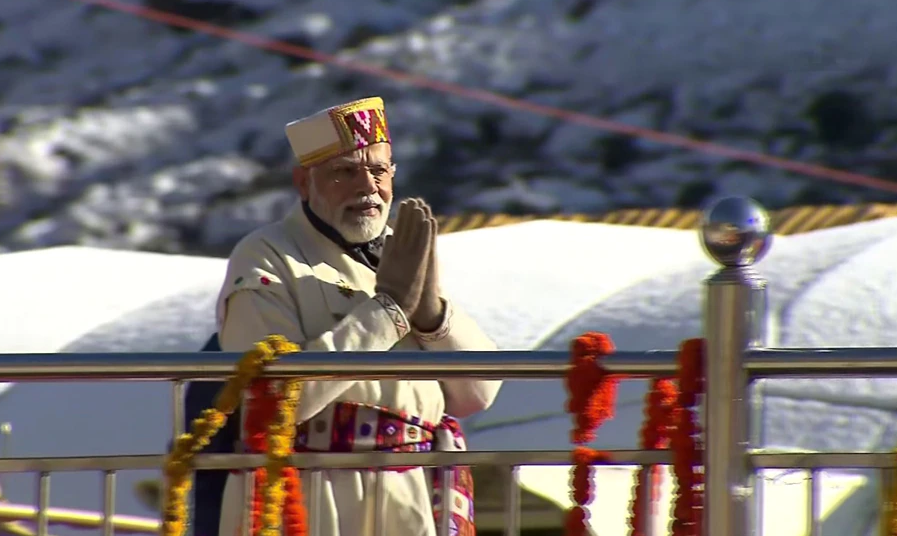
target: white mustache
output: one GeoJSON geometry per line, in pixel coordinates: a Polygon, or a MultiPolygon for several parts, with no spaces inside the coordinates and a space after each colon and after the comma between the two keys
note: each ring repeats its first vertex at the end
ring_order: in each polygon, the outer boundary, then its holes
{"type": "Polygon", "coordinates": [[[367,204],[373,204],[382,207],[386,204],[379,195],[367,195],[369,196],[364,196],[345,202],[340,206],[340,210],[343,211],[347,210],[349,207],[358,205],[367,204]]]}

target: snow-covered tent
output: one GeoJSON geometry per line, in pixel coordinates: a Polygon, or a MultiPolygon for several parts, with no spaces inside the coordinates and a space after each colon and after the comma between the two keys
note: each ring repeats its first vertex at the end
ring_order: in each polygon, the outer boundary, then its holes
{"type": "MultiPolygon", "coordinates": [[[[714,267],[704,256],[693,231],[551,221],[538,221],[440,236],[440,251],[446,288],[505,349],[565,349],[571,337],[587,330],[608,331],[623,351],[673,347],[683,338],[700,335],[701,281],[714,267]]],[[[0,255],[0,275],[8,282],[3,301],[17,306],[0,308],[0,353],[198,350],[214,328],[211,310],[224,269],[223,260],[68,247],[0,255]]],[[[770,279],[772,343],[777,346],[897,345],[897,303],[887,299],[895,294],[893,253],[897,247],[897,218],[778,238],[759,271],[770,279]]],[[[147,382],[22,384],[12,387],[0,405],[3,419],[14,424],[12,456],[41,456],[158,453],[170,437],[171,391],[167,385],[147,382]]],[[[761,445],[768,448],[853,451],[892,449],[897,441],[897,400],[888,394],[897,383],[890,379],[852,380],[768,380],[757,393],[761,445]]],[[[473,449],[566,449],[569,421],[563,412],[564,391],[559,381],[507,382],[494,408],[467,424],[473,449]]],[[[867,534],[875,519],[876,476],[867,472],[831,471],[824,480],[823,531],[834,536],[867,534]]],[[[803,476],[766,474],[765,535],[788,536],[806,533],[804,516],[794,515],[806,502],[805,486],[792,484],[803,476]]],[[[595,519],[601,535],[622,535],[631,469],[602,469],[595,519]]],[[[621,389],[618,416],[601,431],[598,447],[634,449],[642,412],[643,382],[626,382],[621,389]]],[[[50,504],[97,511],[101,505],[99,475],[54,474],[50,504]]],[[[527,468],[522,471],[523,487],[557,505],[567,506],[564,468],[527,468]]],[[[136,481],[157,475],[137,472],[120,475],[116,507],[120,513],[148,515],[131,492],[136,481]]],[[[31,475],[3,475],[3,488],[10,500],[32,504],[36,489],[31,475]]]]}

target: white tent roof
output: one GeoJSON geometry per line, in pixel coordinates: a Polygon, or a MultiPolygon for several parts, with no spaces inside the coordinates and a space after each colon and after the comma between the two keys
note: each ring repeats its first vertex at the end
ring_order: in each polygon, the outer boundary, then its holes
{"type": "MultiPolygon", "coordinates": [[[[504,348],[565,349],[571,337],[588,330],[608,331],[623,351],[673,347],[683,338],[700,335],[700,280],[714,268],[702,255],[695,232],[566,222],[541,221],[440,236],[440,251],[446,288],[504,348]]],[[[21,306],[0,309],[0,352],[186,351],[198,349],[213,330],[213,304],[225,265],[223,260],[69,247],[0,255],[0,274],[9,284],[5,302],[21,306]]],[[[897,247],[897,220],[884,220],[776,239],[769,257],[758,268],[770,280],[773,344],[777,346],[897,345],[897,303],[884,298],[894,296],[893,253],[897,247]]],[[[9,391],[1,406],[3,419],[14,424],[12,455],[75,455],[159,452],[170,436],[170,387],[151,383],[22,384],[9,391]]],[[[760,396],[763,446],[827,450],[892,449],[897,442],[897,421],[892,413],[894,380],[783,380],[766,382],[760,396]]],[[[494,408],[468,424],[473,449],[566,449],[569,420],[562,412],[565,393],[559,381],[507,382],[494,408]],[[506,423],[533,415],[531,423],[506,423]]],[[[642,382],[628,382],[621,387],[619,416],[601,431],[598,445],[607,448],[635,447],[644,390],[642,382]]],[[[99,478],[64,473],[53,477],[52,504],[93,510],[100,507],[100,494],[84,493],[84,486],[99,490],[99,478]]],[[[556,469],[529,469],[522,474],[527,487],[565,503],[567,478],[556,469]]],[[[844,495],[874,503],[865,473],[830,478],[829,509],[844,495]]],[[[847,503],[827,518],[826,526],[840,535],[862,533],[870,514],[847,503]]],[[[133,482],[150,474],[122,474],[116,510],[128,514],[147,514],[129,493],[133,482]]],[[[14,501],[32,502],[34,485],[15,474],[2,482],[14,501]]],[[[800,509],[800,486],[772,487],[791,497],[766,503],[800,509]]],[[[622,510],[595,517],[610,524],[602,534],[617,534],[614,523],[626,517],[622,510]]],[[[788,515],[797,525],[778,524],[772,534],[800,534],[801,516],[788,515]]],[[[618,469],[603,471],[604,490],[615,473],[622,487],[632,480],[618,469]]],[[[613,500],[599,496],[599,508],[611,508],[613,500]]]]}

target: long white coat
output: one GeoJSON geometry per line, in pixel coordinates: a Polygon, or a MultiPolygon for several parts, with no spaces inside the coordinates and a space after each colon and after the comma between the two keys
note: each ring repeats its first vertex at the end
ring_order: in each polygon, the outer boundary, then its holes
{"type": "MultiPolygon", "coordinates": [[[[414,333],[403,311],[388,296],[374,293],[376,274],[347,255],[344,251],[312,226],[299,203],[285,219],[252,232],[237,245],[230,258],[226,278],[218,300],[218,326],[223,351],[243,352],[270,334],[280,334],[301,345],[303,350],[319,352],[360,351],[402,351],[495,350],[495,344],[481,331],[472,319],[450,303],[444,324],[432,334],[414,333]]],[[[499,392],[500,381],[449,380],[445,381],[312,381],[305,383],[297,418],[301,422],[313,417],[334,401],[349,401],[401,410],[430,422],[438,422],[444,413],[463,418],[489,407],[499,392]]],[[[319,523],[322,536],[373,536],[373,473],[345,470],[324,472],[319,523]]],[[[386,472],[385,523],[388,536],[435,536],[429,477],[420,467],[407,472],[386,472]]],[[[230,475],[225,491],[219,536],[235,536],[239,529],[242,509],[242,476],[230,475]]]]}

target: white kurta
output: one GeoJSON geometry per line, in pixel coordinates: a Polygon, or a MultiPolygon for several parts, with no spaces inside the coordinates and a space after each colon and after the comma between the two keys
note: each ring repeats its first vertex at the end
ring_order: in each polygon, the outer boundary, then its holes
{"type": "MultiPolygon", "coordinates": [[[[496,345],[480,330],[473,320],[451,304],[443,326],[430,334],[414,333],[405,314],[389,296],[374,294],[376,273],[346,255],[344,251],[312,227],[298,203],[287,218],[253,232],[238,244],[230,258],[225,282],[218,300],[218,325],[222,350],[242,352],[270,334],[280,334],[301,345],[303,350],[321,352],[355,351],[494,350],[496,345]]],[[[310,381],[305,384],[298,414],[298,422],[310,419],[334,402],[343,401],[374,405],[404,412],[430,422],[439,422],[444,413],[463,418],[489,407],[497,395],[501,381],[452,380],[448,381],[344,381],[310,381]]],[[[319,523],[322,536],[373,536],[373,507],[374,475],[370,471],[324,471],[319,523]]],[[[385,518],[387,536],[436,536],[428,474],[419,468],[404,472],[383,472],[386,481],[385,518]]],[[[225,490],[219,536],[235,536],[240,526],[242,476],[230,475],[225,490]]]]}

